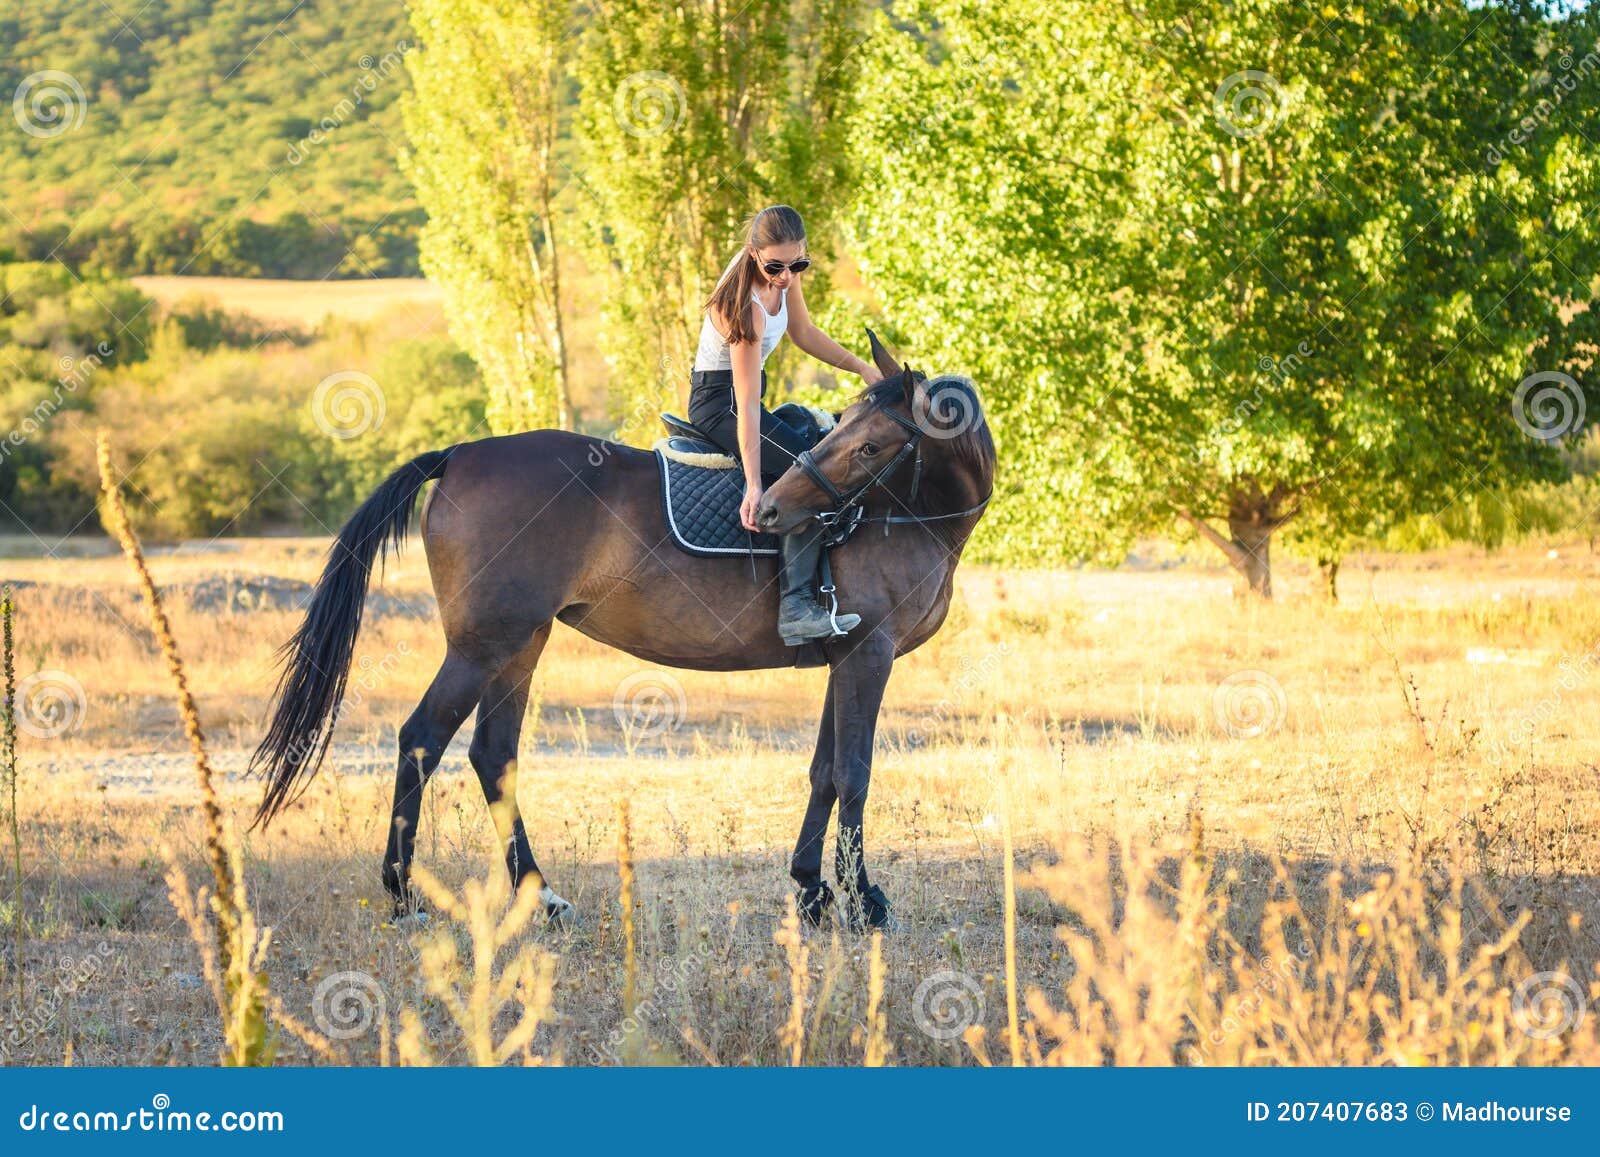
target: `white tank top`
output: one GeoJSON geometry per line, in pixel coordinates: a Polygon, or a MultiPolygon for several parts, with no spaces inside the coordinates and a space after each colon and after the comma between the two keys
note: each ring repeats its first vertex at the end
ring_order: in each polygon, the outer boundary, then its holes
{"type": "MultiPolygon", "coordinates": [[[[731,356],[729,343],[715,327],[708,311],[704,319],[693,369],[698,371],[717,370],[731,370],[731,356]]],[[[780,304],[777,314],[767,314],[756,292],[752,290],[752,299],[765,318],[765,328],[761,342],[761,360],[763,364],[785,334],[787,325],[787,286],[780,295],[780,304]]]]}

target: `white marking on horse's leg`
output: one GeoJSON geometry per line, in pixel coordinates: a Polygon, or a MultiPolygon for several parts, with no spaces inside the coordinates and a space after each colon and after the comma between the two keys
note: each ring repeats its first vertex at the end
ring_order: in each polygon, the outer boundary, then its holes
{"type": "Polygon", "coordinates": [[[575,910],[572,904],[551,889],[547,884],[541,887],[540,895],[541,901],[545,904],[549,919],[553,922],[565,924],[571,921],[575,915],[575,910]]]}

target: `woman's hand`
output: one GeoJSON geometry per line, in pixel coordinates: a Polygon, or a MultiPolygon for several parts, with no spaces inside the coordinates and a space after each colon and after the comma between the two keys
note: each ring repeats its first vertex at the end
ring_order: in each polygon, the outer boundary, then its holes
{"type": "MultiPolygon", "coordinates": [[[[818,328],[811,320],[803,295],[802,278],[796,277],[787,291],[787,305],[789,317],[787,333],[797,347],[831,367],[858,374],[866,385],[870,386],[882,380],[883,375],[875,366],[851,353],[818,328]]],[[[765,316],[759,311],[753,315],[761,323],[765,316]]]]}
{"type": "Polygon", "coordinates": [[[757,482],[747,482],[745,493],[740,509],[741,522],[747,530],[759,532],[760,528],[755,521],[756,509],[762,498],[764,491],[758,480],[757,482]]]}

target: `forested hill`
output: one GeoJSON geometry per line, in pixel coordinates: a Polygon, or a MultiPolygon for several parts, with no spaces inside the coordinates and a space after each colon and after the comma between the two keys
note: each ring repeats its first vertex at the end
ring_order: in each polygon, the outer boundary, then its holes
{"type": "Polygon", "coordinates": [[[208,0],[29,0],[0,8],[0,92],[8,106],[0,139],[0,260],[50,255],[120,273],[175,273],[310,277],[413,273],[420,211],[395,163],[395,145],[403,136],[397,101],[408,85],[402,58],[410,36],[402,0],[208,0]]]}

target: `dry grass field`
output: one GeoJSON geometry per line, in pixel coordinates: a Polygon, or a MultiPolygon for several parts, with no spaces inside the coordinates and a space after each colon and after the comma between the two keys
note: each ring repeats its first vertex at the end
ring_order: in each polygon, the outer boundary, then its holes
{"type": "MultiPolygon", "coordinates": [[[[322,775],[270,831],[244,832],[260,788],[240,777],[271,690],[273,651],[298,621],[284,602],[321,567],[322,539],[230,541],[152,553],[242,854],[250,905],[271,938],[263,954],[279,1063],[544,1063],[889,1064],[1600,1063],[1594,1003],[1600,992],[1600,788],[1596,779],[1600,562],[1580,546],[1350,559],[1336,607],[1317,596],[1314,574],[1284,563],[1276,604],[1241,601],[1208,558],[1153,557],[1113,572],[959,571],[952,618],[932,643],[898,663],[883,714],[867,820],[868,862],[904,924],[883,941],[790,923],[786,863],[801,817],[823,672],[662,673],[559,627],[538,673],[520,760],[520,801],[541,866],[580,914],[569,928],[507,918],[487,809],[465,756],[470,723],[449,750],[424,804],[417,862],[462,899],[421,927],[394,923],[379,880],[397,730],[443,653],[419,550],[391,563],[358,642],[357,696],[322,775]],[[631,855],[619,873],[619,804],[626,802],[631,855]]],[[[0,574],[16,585],[17,667],[23,686],[19,813],[23,883],[20,960],[9,865],[3,878],[3,1060],[23,1064],[216,1064],[223,1032],[201,951],[168,897],[168,859],[207,879],[194,775],[168,681],[125,560],[109,551],[66,561],[10,556],[0,574]]]]}
{"type": "Polygon", "coordinates": [[[439,317],[441,297],[438,288],[423,278],[395,278],[317,281],[297,281],[248,278],[184,276],[141,276],[130,279],[137,288],[166,308],[201,299],[270,325],[285,325],[307,330],[316,329],[328,316],[364,321],[400,307],[429,318],[439,317]]]}

